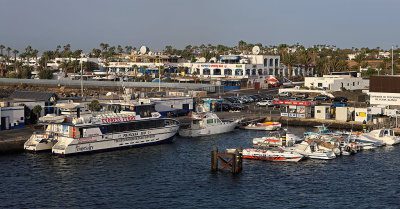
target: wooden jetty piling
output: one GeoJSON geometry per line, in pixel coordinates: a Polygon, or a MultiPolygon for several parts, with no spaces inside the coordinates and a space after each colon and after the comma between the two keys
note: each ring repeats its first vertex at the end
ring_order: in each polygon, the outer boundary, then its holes
{"type": "Polygon", "coordinates": [[[227,170],[234,174],[237,174],[242,171],[242,148],[236,149],[228,149],[228,153],[220,153],[218,152],[218,148],[215,147],[211,152],[211,168],[212,172],[227,170]],[[219,161],[221,164],[221,166],[219,166],[219,161]]]}

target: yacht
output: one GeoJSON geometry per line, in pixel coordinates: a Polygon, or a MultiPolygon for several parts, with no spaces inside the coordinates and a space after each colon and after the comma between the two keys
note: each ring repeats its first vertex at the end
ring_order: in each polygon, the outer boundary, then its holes
{"type": "Polygon", "coordinates": [[[207,112],[201,111],[203,112],[194,112],[190,114],[189,118],[189,123],[182,126],[179,130],[179,135],[185,137],[195,137],[212,135],[217,134],[225,133],[233,131],[240,121],[241,120],[221,120],[215,113],[211,112],[207,112]]]}
{"type": "Polygon", "coordinates": [[[387,145],[394,145],[400,143],[400,138],[394,135],[394,133],[393,129],[378,129],[374,130],[370,131],[372,132],[364,133],[360,133],[359,136],[357,136],[358,139],[371,142],[379,142],[383,143],[387,145]]]}

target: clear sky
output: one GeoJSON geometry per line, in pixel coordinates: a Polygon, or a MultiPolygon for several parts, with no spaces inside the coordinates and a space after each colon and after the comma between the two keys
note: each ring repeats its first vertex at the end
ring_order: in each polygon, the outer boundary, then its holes
{"type": "Polygon", "coordinates": [[[249,43],[261,43],[265,45],[277,45],[282,43],[293,44],[298,43],[308,46],[316,44],[328,44],[343,48],[380,47],[388,50],[393,45],[400,45],[400,0],[394,0],[0,0],[0,44],[23,50],[28,44],[41,51],[48,49],[54,50],[57,45],[71,44],[72,49],[81,49],[88,51],[96,47],[102,42],[112,45],[131,45],[135,47],[146,45],[153,51],[162,49],[167,45],[171,45],[176,48],[183,48],[187,45],[214,44],[221,44],[231,46],[237,45],[239,40],[243,40],[249,43]]]}

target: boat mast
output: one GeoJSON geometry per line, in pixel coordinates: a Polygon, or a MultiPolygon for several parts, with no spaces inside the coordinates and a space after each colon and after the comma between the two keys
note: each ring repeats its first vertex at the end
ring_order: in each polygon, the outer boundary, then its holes
{"type": "Polygon", "coordinates": [[[83,73],[82,62],[82,58],[81,60],[81,64],[80,62],[81,66],[81,92],[82,100],[84,96],[83,85],[83,73]]]}

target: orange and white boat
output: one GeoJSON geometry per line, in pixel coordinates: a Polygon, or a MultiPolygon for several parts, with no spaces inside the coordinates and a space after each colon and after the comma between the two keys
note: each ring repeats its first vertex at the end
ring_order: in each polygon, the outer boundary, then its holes
{"type": "Polygon", "coordinates": [[[240,127],[240,128],[250,130],[258,130],[271,131],[276,130],[280,128],[281,128],[281,123],[277,122],[266,122],[264,123],[250,123],[249,125],[240,127]]]}
{"type": "Polygon", "coordinates": [[[243,158],[250,159],[255,159],[272,161],[281,162],[297,162],[301,160],[304,156],[298,153],[289,151],[285,151],[281,149],[265,149],[247,148],[249,149],[244,149],[242,153],[243,158]]]}

